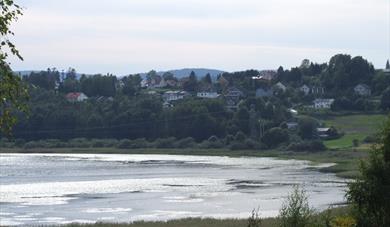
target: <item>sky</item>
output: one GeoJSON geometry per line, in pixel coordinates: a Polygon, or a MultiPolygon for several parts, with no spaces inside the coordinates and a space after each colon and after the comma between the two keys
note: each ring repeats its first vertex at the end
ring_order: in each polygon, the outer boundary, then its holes
{"type": "Polygon", "coordinates": [[[18,4],[24,7],[24,14],[13,26],[15,36],[11,38],[19,49],[25,61],[11,60],[13,70],[39,70],[54,67],[60,70],[72,67],[82,73],[112,73],[118,76],[142,72],[186,68],[210,68],[228,71],[237,71],[249,69],[275,69],[281,66],[288,68],[300,65],[301,61],[306,58],[319,63],[327,62],[334,54],[343,53],[366,58],[377,68],[383,68],[390,55],[390,0],[384,0],[156,0],[15,0],[18,4]]]}

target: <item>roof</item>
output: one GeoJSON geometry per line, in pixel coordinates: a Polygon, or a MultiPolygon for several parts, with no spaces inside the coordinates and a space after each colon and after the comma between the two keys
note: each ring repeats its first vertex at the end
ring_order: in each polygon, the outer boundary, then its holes
{"type": "Polygon", "coordinates": [[[320,132],[326,132],[330,130],[330,128],[317,128],[317,131],[320,132]]]}
{"type": "Polygon", "coordinates": [[[321,102],[334,102],[334,99],[316,99],[312,102],[318,102],[316,103],[321,102]]]}
{"type": "Polygon", "coordinates": [[[359,84],[355,86],[355,90],[357,87],[363,87],[365,89],[369,90],[370,88],[368,85],[364,84],[359,84]]]}
{"type": "Polygon", "coordinates": [[[68,93],[65,97],[68,99],[77,99],[79,96],[84,95],[85,97],[85,94],[81,92],[70,92],[72,93],[68,93]]]}

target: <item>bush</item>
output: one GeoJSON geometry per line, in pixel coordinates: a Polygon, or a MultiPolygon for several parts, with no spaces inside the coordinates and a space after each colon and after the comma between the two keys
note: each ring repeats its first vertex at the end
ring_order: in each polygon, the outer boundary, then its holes
{"type": "Polygon", "coordinates": [[[15,146],[19,147],[23,147],[26,142],[25,140],[21,139],[16,139],[14,143],[15,146]]]}
{"type": "Polygon", "coordinates": [[[363,140],[364,143],[374,143],[378,142],[377,136],[375,135],[370,135],[366,136],[363,140]]]}
{"type": "Polygon", "coordinates": [[[26,143],[25,143],[23,148],[26,149],[41,148],[45,147],[43,146],[45,145],[41,142],[43,141],[30,141],[26,143]]]}
{"type": "Polygon", "coordinates": [[[177,148],[192,148],[196,145],[195,141],[192,137],[188,137],[183,139],[182,139],[175,142],[174,145],[177,148]]]}
{"type": "Polygon", "coordinates": [[[154,143],[154,147],[159,148],[174,148],[174,143],[176,140],[176,138],[174,137],[170,137],[168,138],[163,138],[157,139],[154,143]]]}
{"type": "Polygon", "coordinates": [[[248,219],[248,223],[247,227],[261,227],[262,220],[259,214],[259,209],[253,209],[251,213],[251,215],[248,219]]]}
{"type": "Polygon", "coordinates": [[[96,148],[100,148],[105,146],[104,142],[102,141],[104,140],[94,140],[90,143],[92,143],[92,147],[96,148]]]}
{"type": "Polygon", "coordinates": [[[244,143],[247,150],[248,149],[260,149],[261,147],[260,143],[259,143],[256,141],[252,139],[248,138],[249,139],[246,139],[244,143]]]}
{"type": "Polygon", "coordinates": [[[232,142],[229,147],[230,150],[245,150],[247,148],[245,144],[243,143],[242,143],[235,141],[236,142],[232,142]]]}
{"type": "Polygon", "coordinates": [[[234,140],[235,139],[233,135],[229,134],[225,137],[225,145],[227,145],[231,144],[234,140]]]}
{"type": "Polygon", "coordinates": [[[244,142],[245,138],[246,140],[246,136],[242,131],[238,131],[240,132],[237,132],[235,136],[235,140],[240,142],[244,142]]]}
{"type": "Polygon", "coordinates": [[[294,152],[307,151],[314,152],[318,151],[322,151],[326,150],[326,147],[321,140],[316,140],[312,141],[304,141],[290,144],[287,148],[289,150],[296,151],[294,152]]]}
{"type": "Polygon", "coordinates": [[[132,147],[132,141],[128,139],[122,139],[122,141],[121,139],[117,145],[117,148],[122,149],[128,149],[132,147]]]}
{"type": "Polygon", "coordinates": [[[286,200],[285,200],[279,213],[280,227],[301,227],[312,226],[311,223],[312,216],[314,215],[314,211],[309,207],[308,198],[304,190],[299,188],[299,186],[294,186],[293,193],[289,194],[286,200]]]}
{"type": "Polygon", "coordinates": [[[74,138],[76,139],[72,139],[68,142],[70,146],[70,147],[85,148],[87,148],[91,146],[90,140],[89,142],[88,139],[84,138],[74,138]]]}
{"type": "Polygon", "coordinates": [[[207,140],[203,141],[200,145],[199,144],[200,148],[207,149],[215,149],[224,147],[224,146],[221,141],[218,140],[214,142],[210,142],[209,140],[207,140]]]}
{"type": "Polygon", "coordinates": [[[272,128],[266,132],[262,138],[262,142],[266,144],[269,148],[275,147],[284,142],[288,142],[289,138],[289,135],[287,130],[279,128],[280,127],[274,127],[276,128],[272,128]]]}
{"type": "Polygon", "coordinates": [[[134,140],[133,140],[132,144],[130,148],[136,149],[139,148],[145,148],[150,147],[150,145],[148,141],[144,138],[139,138],[134,140]]]}
{"type": "Polygon", "coordinates": [[[217,136],[213,135],[210,137],[209,137],[208,141],[211,142],[215,142],[219,141],[219,138],[217,136]]]}

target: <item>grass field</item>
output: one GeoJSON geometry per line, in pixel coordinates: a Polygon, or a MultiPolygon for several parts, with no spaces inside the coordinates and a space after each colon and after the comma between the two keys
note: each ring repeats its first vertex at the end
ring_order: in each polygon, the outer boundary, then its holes
{"type": "Polygon", "coordinates": [[[361,114],[357,115],[351,115],[332,117],[323,121],[327,127],[333,126],[340,132],[346,133],[343,137],[333,140],[325,141],[326,146],[331,149],[345,149],[353,147],[353,140],[357,139],[362,145],[357,148],[360,149],[368,149],[367,145],[362,144],[362,141],[369,135],[375,134],[380,128],[382,124],[386,119],[386,115],[376,114],[368,115],[364,115],[361,114]]]}

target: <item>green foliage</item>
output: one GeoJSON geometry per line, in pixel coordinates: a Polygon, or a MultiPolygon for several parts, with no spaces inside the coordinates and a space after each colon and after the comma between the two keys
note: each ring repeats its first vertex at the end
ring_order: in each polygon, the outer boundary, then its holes
{"type": "Polygon", "coordinates": [[[357,180],[349,184],[349,189],[347,195],[348,201],[352,203],[355,208],[355,218],[357,221],[358,226],[390,226],[390,117],[389,117],[379,137],[379,143],[372,148],[368,161],[361,163],[360,171],[361,175],[357,180]]]}
{"type": "Polygon", "coordinates": [[[305,191],[298,186],[294,186],[292,193],[288,195],[287,199],[285,201],[282,206],[279,213],[280,227],[303,227],[307,226],[307,227],[311,226],[312,218],[315,212],[310,207],[308,202],[308,198],[306,195],[305,191]]]}
{"type": "Polygon", "coordinates": [[[289,140],[289,135],[287,130],[277,127],[273,128],[272,128],[265,133],[261,140],[265,144],[270,148],[275,147],[282,143],[290,141],[289,140]]]}
{"type": "Polygon", "coordinates": [[[381,99],[381,108],[385,110],[386,110],[390,109],[390,85],[383,93],[381,99]]]}
{"type": "Polygon", "coordinates": [[[297,152],[301,152],[306,151],[315,152],[322,151],[326,150],[326,147],[321,140],[317,140],[309,141],[305,140],[307,141],[304,141],[293,143],[290,144],[287,149],[290,150],[297,152]]]}
{"type": "Polygon", "coordinates": [[[312,139],[316,137],[316,132],[318,124],[318,122],[314,119],[310,117],[301,117],[298,122],[298,133],[301,137],[303,139],[312,139]]]}
{"type": "Polygon", "coordinates": [[[248,223],[247,227],[261,227],[262,225],[262,220],[259,213],[259,209],[253,209],[249,218],[248,219],[248,223]]]}
{"type": "Polygon", "coordinates": [[[22,15],[22,10],[20,6],[16,4],[11,0],[1,0],[0,3],[1,12],[0,17],[0,133],[10,137],[12,129],[12,127],[17,123],[16,112],[21,111],[26,112],[27,108],[25,102],[28,97],[26,88],[24,86],[20,78],[14,75],[7,61],[10,52],[11,54],[16,56],[21,60],[23,60],[15,45],[10,41],[8,37],[14,34],[11,29],[12,23],[17,20],[20,15],[22,15]]]}

